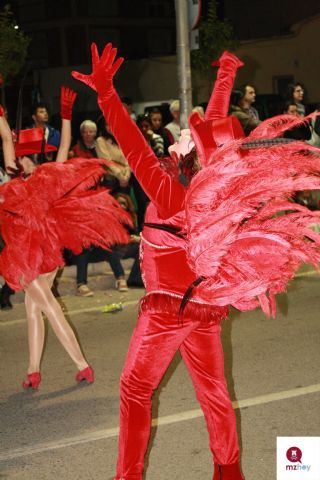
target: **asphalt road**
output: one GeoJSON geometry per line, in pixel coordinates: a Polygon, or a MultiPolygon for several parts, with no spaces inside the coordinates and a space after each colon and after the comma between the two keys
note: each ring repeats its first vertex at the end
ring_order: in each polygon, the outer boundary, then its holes
{"type": "MultiPolygon", "coordinates": [[[[114,474],[117,448],[118,406],[118,382],[130,336],[136,320],[138,300],[143,290],[132,290],[124,294],[111,290],[96,292],[95,297],[83,299],[72,295],[61,298],[77,331],[88,360],[95,367],[96,381],[92,386],[77,386],[73,377],[77,371],[49,328],[42,367],[43,380],[38,392],[22,391],[21,384],[27,365],[27,344],[25,315],[23,304],[15,304],[11,312],[0,312],[1,385],[0,398],[0,432],[1,440],[0,463],[0,479],[39,480],[110,480],[114,474]],[[115,314],[101,312],[101,306],[120,300],[124,302],[124,310],[115,314]]],[[[235,405],[242,451],[242,466],[247,480],[276,480],[276,436],[320,436],[319,402],[320,398],[319,362],[320,356],[319,292],[320,278],[307,272],[300,274],[292,284],[287,295],[281,295],[278,301],[278,312],[276,320],[266,319],[260,311],[243,314],[233,311],[230,320],[223,323],[223,342],[225,354],[225,366],[230,392],[235,405]]],[[[212,480],[213,470],[205,425],[186,370],[178,354],[155,395],[153,412],[154,424],[147,460],[146,480],[212,480]]]]}

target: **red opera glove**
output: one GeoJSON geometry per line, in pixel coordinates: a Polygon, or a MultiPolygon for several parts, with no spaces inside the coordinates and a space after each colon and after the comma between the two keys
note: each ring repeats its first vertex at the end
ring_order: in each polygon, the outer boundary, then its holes
{"type": "Polygon", "coordinates": [[[183,208],[185,197],[185,189],[179,182],[173,179],[160,168],[159,160],[155,155],[137,126],[132,120],[123,105],[113,85],[113,77],[123,62],[123,58],[119,58],[114,62],[117,51],[110,42],[104,49],[101,57],[99,57],[96,45],[92,43],[92,73],[87,75],[76,72],[72,72],[73,77],[89,86],[98,93],[98,102],[106,120],[136,177],[148,196],[155,204],[164,218],[168,218],[183,208]]]}
{"type": "Polygon", "coordinates": [[[0,117],[5,116],[5,113],[3,108],[1,104],[0,105],[0,117]]]}
{"type": "Polygon", "coordinates": [[[220,67],[221,69],[225,71],[234,72],[239,68],[243,66],[244,64],[240,59],[233,54],[227,51],[225,51],[220,58],[221,59],[212,62],[211,65],[214,66],[220,67]]]}
{"type": "Polygon", "coordinates": [[[60,109],[61,117],[62,119],[71,120],[72,118],[72,110],[77,94],[77,93],[70,88],[63,86],[61,87],[60,104],[60,109]]]}
{"type": "Polygon", "coordinates": [[[238,67],[243,66],[243,62],[230,52],[225,51],[222,55],[219,60],[212,63],[213,66],[218,66],[219,68],[216,81],[205,113],[205,120],[212,120],[227,117],[229,105],[230,100],[230,96],[233,86],[238,67]]]}
{"type": "Polygon", "coordinates": [[[117,48],[112,48],[112,43],[107,43],[100,58],[99,56],[96,44],[94,42],[91,46],[92,58],[92,72],[90,75],[86,75],[79,72],[73,71],[72,76],[76,79],[84,83],[97,92],[101,100],[107,100],[113,91],[113,77],[121,65],[124,59],[120,57],[114,62],[117,52],[117,48]]]}

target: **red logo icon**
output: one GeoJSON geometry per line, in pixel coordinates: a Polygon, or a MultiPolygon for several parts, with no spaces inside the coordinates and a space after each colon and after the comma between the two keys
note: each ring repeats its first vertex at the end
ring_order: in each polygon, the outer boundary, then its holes
{"type": "Polygon", "coordinates": [[[301,464],[302,452],[298,447],[297,447],[291,447],[287,450],[286,455],[287,459],[291,462],[293,463],[300,462],[301,464]]]}

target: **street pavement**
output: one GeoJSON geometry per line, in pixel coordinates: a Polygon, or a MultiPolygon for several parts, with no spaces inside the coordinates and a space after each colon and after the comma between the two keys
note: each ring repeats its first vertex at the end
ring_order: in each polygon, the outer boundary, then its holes
{"type": "MultiPolygon", "coordinates": [[[[88,360],[94,367],[97,381],[92,385],[75,385],[75,366],[48,327],[42,366],[42,382],[38,392],[22,391],[21,384],[27,365],[27,332],[22,293],[16,296],[13,310],[0,313],[1,384],[0,399],[0,479],[35,480],[110,480],[115,472],[119,404],[118,383],[128,344],[138,312],[138,302],[143,293],[143,289],[134,289],[122,294],[114,290],[109,275],[90,276],[90,285],[95,287],[95,297],[83,298],[74,295],[74,282],[66,276],[57,289],[64,294],[60,299],[71,323],[75,327],[88,360]],[[119,301],[123,302],[124,309],[116,313],[102,313],[102,306],[119,301]]],[[[276,436],[320,436],[319,402],[320,398],[319,361],[320,354],[319,293],[320,277],[308,269],[300,272],[290,286],[288,294],[279,295],[277,319],[266,319],[260,311],[245,313],[232,311],[230,320],[223,322],[222,338],[225,354],[225,369],[230,392],[235,408],[242,451],[242,466],[247,480],[276,480],[276,436]]],[[[185,367],[177,354],[154,397],[152,434],[146,461],[145,480],[212,480],[213,470],[205,424],[185,367]]]]}

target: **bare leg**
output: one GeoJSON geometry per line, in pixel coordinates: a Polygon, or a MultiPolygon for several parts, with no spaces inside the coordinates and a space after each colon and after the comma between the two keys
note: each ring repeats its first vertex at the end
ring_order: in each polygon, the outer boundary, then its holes
{"type": "Polygon", "coordinates": [[[28,326],[29,361],[28,373],[36,372],[40,372],[40,363],[43,349],[45,332],[44,323],[41,310],[38,306],[36,302],[35,303],[27,292],[25,294],[25,304],[27,316],[28,326]]]}
{"type": "MultiPolygon", "coordinates": [[[[44,320],[43,319],[41,310],[37,303],[33,300],[27,290],[25,293],[25,303],[28,325],[29,360],[28,373],[36,372],[40,372],[40,364],[43,350],[45,334],[44,320]]],[[[56,270],[45,275],[48,286],[51,288],[56,274],[56,270]]]]}
{"type": "MultiPolygon", "coordinates": [[[[43,312],[46,316],[59,340],[75,363],[80,371],[89,366],[82,353],[78,342],[72,329],[66,319],[59,303],[55,298],[51,290],[51,286],[56,272],[51,272],[40,276],[29,284],[25,290],[28,297],[34,302],[32,303],[38,307],[34,308],[33,313],[43,312]]],[[[44,336],[39,329],[39,320],[34,322],[30,322],[29,334],[29,338],[33,338],[32,347],[34,347],[35,355],[39,355],[39,351],[41,347],[40,357],[42,352],[44,336]],[[39,338],[35,335],[36,328],[40,333],[39,338]]]]}

